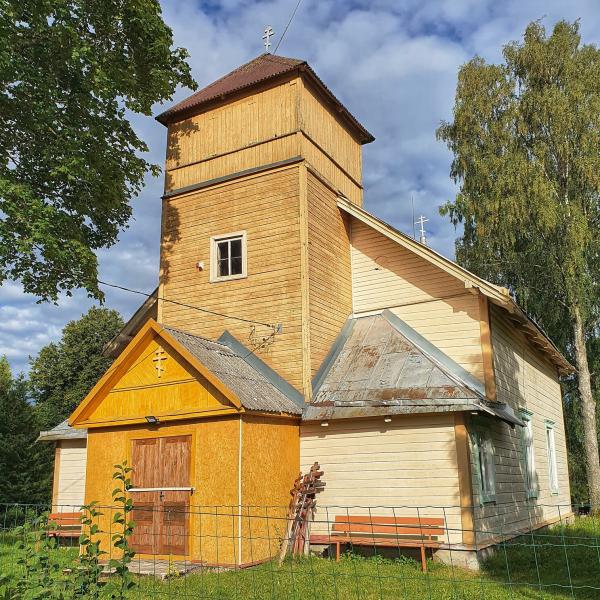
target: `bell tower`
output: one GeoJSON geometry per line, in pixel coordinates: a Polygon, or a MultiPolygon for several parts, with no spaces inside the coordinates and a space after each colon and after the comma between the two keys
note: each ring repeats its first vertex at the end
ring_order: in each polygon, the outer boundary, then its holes
{"type": "Polygon", "coordinates": [[[374,140],[322,82],[306,62],[265,53],[199,91],[157,117],[168,129],[163,207],[159,296],[158,320],[165,325],[215,340],[227,330],[309,399],[312,379],[352,310],[349,238],[347,223],[336,205],[339,195],[362,205],[361,145],[374,140]]]}

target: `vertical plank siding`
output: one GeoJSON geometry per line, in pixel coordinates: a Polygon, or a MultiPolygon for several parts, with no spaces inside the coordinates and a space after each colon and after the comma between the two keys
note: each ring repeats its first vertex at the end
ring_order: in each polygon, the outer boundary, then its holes
{"type": "Polygon", "coordinates": [[[319,494],[317,520],[312,529],[313,533],[327,533],[328,523],[334,520],[336,515],[352,515],[445,517],[451,542],[462,542],[460,495],[453,415],[439,415],[397,417],[390,423],[385,423],[383,418],[373,419],[331,421],[326,429],[318,423],[306,423],[301,426],[301,467],[304,473],[317,460],[324,470],[325,490],[319,494]]]}
{"type": "Polygon", "coordinates": [[[296,136],[290,135],[298,130],[298,86],[295,81],[256,91],[251,94],[169,126],[167,150],[165,187],[166,191],[290,157],[298,154],[296,136]]]}
{"type": "Polygon", "coordinates": [[[60,441],[60,459],[57,470],[56,493],[53,499],[53,504],[57,505],[57,510],[61,512],[71,512],[75,511],[84,504],[87,446],[85,439],[60,441]]]}
{"type": "Polygon", "coordinates": [[[309,172],[307,189],[308,195],[308,220],[309,258],[308,262],[309,282],[309,311],[311,375],[315,374],[352,311],[352,290],[350,256],[349,223],[336,206],[336,194],[323,184],[319,179],[309,172]]]}
{"type": "Polygon", "coordinates": [[[498,401],[507,403],[517,411],[521,407],[532,412],[536,482],[539,492],[536,499],[527,499],[522,447],[519,428],[512,429],[504,423],[494,422],[492,432],[495,454],[497,496],[496,503],[481,504],[478,485],[474,480],[475,522],[479,542],[494,536],[529,527],[568,514],[570,510],[570,492],[561,390],[556,370],[525,338],[512,324],[503,310],[496,307],[491,307],[491,328],[498,401]],[[558,495],[550,492],[545,425],[546,420],[554,421],[554,425],[559,488],[558,495]]]}
{"type": "Polygon", "coordinates": [[[353,218],[352,223],[352,263],[353,309],[356,314],[388,308],[445,353],[482,381],[484,376],[480,326],[480,311],[477,296],[465,290],[463,283],[400,246],[366,225],[353,218]]]}

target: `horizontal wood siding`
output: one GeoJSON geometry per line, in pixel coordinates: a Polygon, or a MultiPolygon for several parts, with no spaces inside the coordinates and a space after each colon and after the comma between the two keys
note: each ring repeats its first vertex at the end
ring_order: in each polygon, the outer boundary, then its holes
{"type": "MultiPolygon", "coordinates": [[[[282,323],[284,331],[256,353],[292,384],[301,389],[302,362],[299,201],[299,166],[293,166],[214,186],[165,201],[161,255],[163,297],[185,304],[266,323],[282,323]],[[247,231],[248,276],[243,279],[210,283],[210,237],[242,230],[247,231]],[[204,260],[205,270],[198,271],[195,264],[204,260]]],[[[256,346],[273,332],[270,328],[197,311],[178,304],[163,302],[162,317],[164,324],[213,339],[228,330],[248,347],[256,346]]]]}
{"type": "Polygon", "coordinates": [[[498,401],[509,403],[517,412],[520,406],[532,412],[536,476],[539,493],[537,499],[527,501],[520,430],[499,422],[494,423],[492,431],[496,466],[496,478],[497,494],[496,503],[480,505],[478,482],[474,476],[475,526],[478,531],[478,543],[494,535],[508,533],[563,516],[570,511],[570,493],[561,390],[555,368],[536,350],[516,328],[502,309],[491,306],[491,328],[498,401]],[[546,419],[554,422],[555,439],[559,485],[559,495],[553,495],[549,488],[549,481],[545,425],[546,419]]]}
{"type": "Polygon", "coordinates": [[[60,449],[60,459],[58,471],[58,481],[56,485],[56,496],[53,500],[56,505],[54,509],[58,512],[72,512],[76,511],[84,504],[85,490],[86,458],[87,454],[86,439],[81,440],[64,440],[58,442],[60,449]]]}
{"type": "Polygon", "coordinates": [[[304,84],[301,89],[300,127],[327,154],[333,157],[343,170],[347,172],[356,182],[361,183],[362,179],[361,146],[352,136],[331,110],[317,97],[316,93],[310,85],[304,84]]]}
{"type": "Polygon", "coordinates": [[[307,185],[308,203],[308,235],[309,245],[308,258],[309,280],[309,310],[311,375],[315,374],[352,311],[352,292],[350,258],[350,248],[348,222],[336,205],[337,195],[324,185],[319,179],[309,172],[307,185]]]}
{"type": "Polygon", "coordinates": [[[313,528],[314,533],[327,532],[327,522],[333,521],[337,515],[446,517],[447,527],[455,531],[449,536],[451,541],[460,542],[461,509],[453,415],[395,417],[392,423],[385,423],[383,418],[346,421],[330,421],[328,427],[310,423],[301,426],[301,468],[305,473],[315,461],[319,462],[324,472],[325,490],[319,494],[317,520],[313,528]]]}
{"type": "Polygon", "coordinates": [[[366,225],[353,218],[352,223],[352,256],[353,308],[355,315],[388,308],[441,350],[483,382],[483,361],[480,326],[480,310],[477,296],[465,290],[464,283],[410,252],[366,225]]]}

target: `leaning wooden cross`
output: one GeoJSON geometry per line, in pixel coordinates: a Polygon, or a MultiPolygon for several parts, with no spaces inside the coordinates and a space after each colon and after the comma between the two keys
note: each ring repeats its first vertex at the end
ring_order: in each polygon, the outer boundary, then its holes
{"type": "Polygon", "coordinates": [[[308,473],[303,476],[301,472],[290,491],[291,497],[288,509],[286,534],[282,542],[279,559],[280,565],[289,551],[294,557],[303,554],[306,546],[308,527],[315,513],[316,501],[316,496],[325,486],[325,482],[321,481],[322,473],[319,463],[315,462],[308,473]]]}

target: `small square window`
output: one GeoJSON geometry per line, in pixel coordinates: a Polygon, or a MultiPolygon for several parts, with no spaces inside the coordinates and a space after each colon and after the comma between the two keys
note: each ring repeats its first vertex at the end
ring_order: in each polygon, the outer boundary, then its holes
{"type": "Polygon", "coordinates": [[[236,279],[246,277],[246,232],[238,232],[221,236],[215,236],[211,238],[211,281],[216,281],[236,279]]]}

